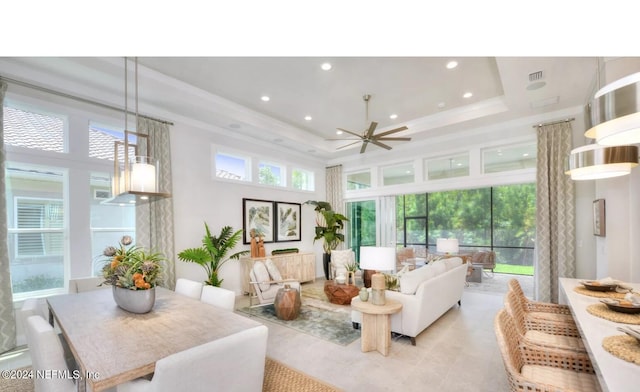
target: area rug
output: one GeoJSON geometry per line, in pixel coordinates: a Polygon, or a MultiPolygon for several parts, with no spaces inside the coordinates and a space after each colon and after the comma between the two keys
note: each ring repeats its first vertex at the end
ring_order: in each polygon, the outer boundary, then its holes
{"type": "MultiPolygon", "coordinates": [[[[263,392],[340,392],[340,390],[324,382],[299,371],[289,367],[277,361],[267,357],[265,361],[265,370],[263,386],[263,392]]],[[[10,379],[6,377],[0,377],[0,391],[5,392],[34,392],[35,388],[32,380],[22,380],[10,379]]],[[[30,366],[18,370],[31,370],[30,366]]]]}
{"type": "Polygon", "coordinates": [[[339,345],[345,346],[360,338],[360,331],[353,329],[351,319],[351,309],[349,305],[341,305],[331,304],[322,293],[321,296],[316,288],[304,288],[302,294],[302,304],[300,314],[296,319],[288,321],[277,319],[273,305],[268,305],[251,308],[247,307],[236,309],[242,314],[252,317],[256,317],[291,328],[298,331],[326,340],[339,345]]]}

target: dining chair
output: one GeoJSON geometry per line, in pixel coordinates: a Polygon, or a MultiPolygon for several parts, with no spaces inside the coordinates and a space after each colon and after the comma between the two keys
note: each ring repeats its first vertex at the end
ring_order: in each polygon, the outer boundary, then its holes
{"type": "MultiPolygon", "coordinates": [[[[44,318],[39,315],[31,315],[26,320],[26,330],[29,352],[32,362],[32,367],[35,372],[40,371],[49,371],[53,370],[60,371],[68,369],[65,359],[62,345],[57,334],[49,323],[44,318]]],[[[61,377],[34,377],[35,392],[67,392],[75,391],[76,387],[71,378],[61,377]]]]}
{"type": "Polygon", "coordinates": [[[176,280],[175,291],[176,293],[192,298],[196,299],[200,299],[202,293],[202,289],[204,285],[203,283],[184,278],[180,278],[176,280]]]}
{"type": "Polygon", "coordinates": [[[575,324],[564,323],[549,321],[544,321],[528,318],[523,306],[516,296],[515,292],[509,291],[505,294],[504,308],[512,319],[515,326],[516,331],[520,336],[521,340],[531,345],[541,348],[570,350],[582,353],[586,353],[586,349],[575,324]]]}
{"type": "Polygon", "coordinates": [[[177,391],[204,392],[226,391],[235,392],[262,392],[268,332],[268,327],[260,325],[168,356],[156,362],[153,377],[149,380],[141,378],[118,385],[117,392],[173,392],[177,391]]]}
{"type": "Polygon", "coordinates": [[[508,283],[508,289],[515,293],[516,297],[524,307],[527,317],[544,321],[566,322],[575,325],[575,321],[569,307],[565,305],[530,300],[524,293],[518,279],[511,279],[508,283]]]}
{"type": "Polygon", "coordinates": [[[223,288],[207,285],[202,288],[202,293],[200,299],[203,302],[221,308],[233,311],[235,307],[235,292],[223,288]]]}
{"type": "Polygon", "coordinates": [[[105,279],[102,277],[84,277],[82,278],[69,279],[69,287],[68,291],[70,294],[102,289],[110,288],[110,285],[100,285],[105,279]]]}
{"type": "Polygon", "coordinates": [[[526,341],[521,340],[514,321],[505,309],[500,309],[494,320],[494,330],[507,375],[510,390],[514,392],[529,391],[553,391],[594,392],[601,390],[592,364],[587,354],[547,348],[542,350],[538,347],[529,345],[526,341]]]}

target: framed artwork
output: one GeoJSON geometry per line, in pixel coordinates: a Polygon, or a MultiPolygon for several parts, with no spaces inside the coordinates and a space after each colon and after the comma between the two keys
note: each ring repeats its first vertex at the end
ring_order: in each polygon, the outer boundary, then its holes
{"type": "Polygon", "coordinates": [[[301,241],[301,204],[295,203],[276,202],[276,242],[293,241],[301,241]]]}
{"type": "Polygon", "coordinates": [[[243,243],[248,245],[251,241],[251,232],[252,230],[258,235],[262,236],[264,242],[274,242],[274,205],[273,201],[250,199],[243,198],[243,231],[244,229],[243,243]]]}
{"type": "Polygon", "coordinates": [[[605,203],[605,199],[598,199],[593,201],[593,223],[594,235],[604,237],[606,234],[606,224],[605,203]]]}

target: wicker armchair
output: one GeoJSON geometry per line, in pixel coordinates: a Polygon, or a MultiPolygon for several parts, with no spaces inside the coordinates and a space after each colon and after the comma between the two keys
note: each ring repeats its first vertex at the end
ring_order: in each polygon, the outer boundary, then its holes
{"type": "Polygon", "coordinates": [[[524,306],[518,299],[514,292],[508,291],[505,297],[505,308],[514,321],[515,328],[521,340],[532,346],[536,346],[540,349],[561,349],[574,351],[582,353],[586,353],[586,349],[575,324],[550,321],[542,321],[538,319],[528,317],[524,306]]]}
{"type": "Polygon", "coordinates": [[[575,321],[568,306],[550,303],[529,300],[524,293],[517,279],[511,279],[508,283],[509,290],[515,293],[517,298],[524,306],[524,308],[527,313],[527,317],[541,322],[550,321],[565,323],[570,323],[575,325],[575,321]]]}
{"type": "Polygon", "coordinates": [[[520,339],[515,323],[506,310],[502,308],[496,316],[494,323],[495,334],[507,374],[508,381],[512,392],[530,391],[551,392],[599,392],[600,388],[591,362],[587,354],[548,348],[543,350],[529,345],[520,339]]]}

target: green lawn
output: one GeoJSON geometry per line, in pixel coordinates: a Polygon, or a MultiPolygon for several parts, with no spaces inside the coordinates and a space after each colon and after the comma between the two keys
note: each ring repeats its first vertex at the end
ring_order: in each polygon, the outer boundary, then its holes
{"type": "Polygon", "coordinates": [[[523,275],[527,275],[532,276],[534,271],[533,266],[512,265],[508,264],[503,264],[497,263],[494,272],[499,273],[503,273],[523,275]]]}

